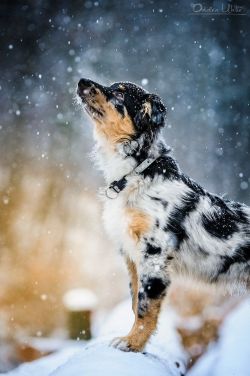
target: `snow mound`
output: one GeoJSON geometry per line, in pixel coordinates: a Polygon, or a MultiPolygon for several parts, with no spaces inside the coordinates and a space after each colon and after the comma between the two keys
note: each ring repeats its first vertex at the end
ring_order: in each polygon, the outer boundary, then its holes
{"type": "MultiPolygon", "coordinates": [[[[69,348],[29,364],[25,364],[7,375],[12,376],[87,376],[107,376],[111,375],[128,376],[181,376],[185,374],[185,364],[186,356],[181,346],[175,330],[176,315],[169,309],[163,311],[160,319],[158,332],[150,341],[146,348],[144,353],[126,353],[108,346],[112,336],[125,334],[130,327],[133,318],[127,301],[117,306],[99,333],[98,338],[89,342],[87,346],[69,348]]],[[[186,375],[191,376],[249,376],[249,368],[250,350],[249,346],[250,330],[250,300],[246,300],[229,315],[222,326],[218,342],[210,346],[207,352],[203,355],[186,375]]]]}
{"type": "Polygon", "coordinates": [[[38,361],[24,365],[13,371],[7,374],[10,376],[76,376],[80,375],[89,376],[107,376],[111,375],[128,376],[180,376],[184,375],[183,365],[177,362],[170,361],[154,354],[154,349],[151,354],[150,352],[141,353],[123,352],[108,345],[107,340],[103,341],[98,340],[90,342],[90,345],[85,347],[80,350],[66,350],[54,355],[49,356],[38,361]]]}
{"type": "Polygon", "coordinates": [[[49,356],[40,360],[20,367],[16,370],[7,374],[10,376],[75,376],[81,375],[88,376],[107,376],[111,375],[128,376],[179,376],[184,375],[182,366],[174,363],[150,353],[126,353],[109,346],[106,341],[101,343],[99,340],[80,350],[70,352],[64,351],[58,354],[49,356]]]}
{"type": "Polygon", "coordinates": [[[193,368],[188,372],[188,376],[249,376],[250,372],[249,368],[250,354],[249,337],[250,339],[250,300],[247,299],[237,308],[231,313],[225,321],[221,329],[219,341],[211,347],[205,355],[203,355],[193,368]]]}
{"type": "MultiPolygon", "coordinates": [[[[73,347],[45,357],[30,363],[25,363],[14,370],[10,372],[7,372],[8,376],[50,376],[53,372],[53,371],[73,357],[74,354],[79,352],[79,346],[77,347],[73,347]]],[[[74,375],[77,376],[77,374],[74,375]]]]}
{"type": "Polygon", "coordinates": [[[133,322],[133,315],[130,301],[126,301],[118,305],[109,316],[109,318],[99,331],[98,337],[90,342],[79,350],[79,347],[61,351],[57,354],[51,355],[29,364],[25,364],[8,374],[10,376],[74,376],[82,375],[87,376],[107,376],[111,375],[128,376],[181,376],[185,374],[185,368],[186,356],[180,344],[179,337],[175,329],[175,324],[176,316],[170,309],[163,311],[160,317],[158,332],[152,338],[143,353],[122,352],[108,345],[113,337],[127,334],[133,322]]]}
{"type": "Polygon", "coordinates": [[[175,376],[179,376],[183,373],[176,367],[171,366],[167,361],[152,354],[148,353],[144,354],[140,353],[126,353],[108,346],[103,343],[96,343],[71,357],[65,364],[61,365],[58,369],[51,373],[51,376],[70,376],[83,374],[85,376],[107,376],[111,375],[128,376],[175,376]]]}

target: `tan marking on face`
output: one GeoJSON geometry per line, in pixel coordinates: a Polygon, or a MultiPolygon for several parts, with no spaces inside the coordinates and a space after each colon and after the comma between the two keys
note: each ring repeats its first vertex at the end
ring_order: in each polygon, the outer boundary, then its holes
{"type": "Polygon", "coordinates": [[[139,210],[134,208],[128,208],[127,207],[126,212],[128,219],[128,231],[130,236],[137,242],[138,242],[143,235],[149,230],[151,222],[150,217],[146,214],[139,210]]]}
{"type": "Polygon", "coordinates": [[[125,139],[131,139],[135,132],[133,124],[131,119],[125,111],[125,115],[123,116],[117,111],[115,107],[112,103],[107,101],[105,96],[97,89],[97,93],[94,98],[89,100],[89,103],[95,108],[103,113],[103,117],[95,118],[97,117],[91,117],[94,121],[96,126],[97,132],[105,136],[112,145],[114,145],[119,142],[125,139]]]}
{"type": "Polygon", "coordinates": [[[150,102],[145,102],[142,107],[143,107],[143,109],[144,115],[148,114],[150,117],[152,112],[152,107],[150,102]]]}
{"type": "Polygon", "coordinates": [[[120,84],[119,87],[119,89],[124,90],[125,90],[125,87],[124,86],[120,84]]]}

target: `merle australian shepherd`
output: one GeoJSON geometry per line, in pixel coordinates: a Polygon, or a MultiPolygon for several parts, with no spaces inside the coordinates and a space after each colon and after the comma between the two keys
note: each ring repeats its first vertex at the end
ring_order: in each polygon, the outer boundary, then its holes
{"type": "Polygon", "coordinates": [[[103,86],[88,79],[80,79],[78,86],[78,94],[86,111],[93,121],[96,144],[96,157],[107,181],[106,197],[104,201],[104,225],[117,247],[123,253],[128,269],[131,283],[132,303],[135,319],[134,325],[127,336],[114,339],[112,345],[125,351],[141,351],[155,329],[162,301],[167,292],[174,274],[193,276],[197,280],[213,284],[217,283],[237,290],[250,289],[250,208],[242,204],[224,199],[208,192],[182,172],[162,139],[161,132],[165,122],[166,109],[159,96],[149,93],[137,85],[126,82],[115,83],[110,86],[103,86]]]}

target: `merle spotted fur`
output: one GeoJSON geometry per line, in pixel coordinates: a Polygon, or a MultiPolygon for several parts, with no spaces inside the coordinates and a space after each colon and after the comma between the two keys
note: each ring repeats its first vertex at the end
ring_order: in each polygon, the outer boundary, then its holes
{"type": "MultiPolygon", "coordinates": [[[[97,158],[108,185],[114,180],[118,180],[130,172],[147,158],[154,157],[155,161],[138,176],[131,176],[126,187],[115,200],[106,199],[104,203],[104,222],[109,233],[118,247],[123,249],[123,255],[136,267],[136,275],[132,273],[132,279],[136,278],[138,285],[134,290],[134,298],[137,302],[136,315],[138,315],[136,323],[141,322],[146,326],[153,307],[155,313],[159,304],[154,305],[154,301],[160,301],[166,294],[174,274],[194,276],[198,280],[212,284],[218,283],[228,287],[230,291],[242,291],[250,288],[250,208],[243,204],[224,199],[207,191],[183,173],[162,139],[161,130],[165,122],[166,108],[158,96],[147,92],[134,84],[122,82],[105,87],[89,80],[83,79],[79,83],[78,94],[96,122],[104,127],[108,126],[110,120],[103,104],[99,107],[95,92],[100,92],[105,98],[105,103],[114,105],[119,117],[118,125],[128,119],[133,125],[133,132],[116,144],[112,153],[104,150],[109,141],[107,135],[105,141],[99,135],[95,136],[98,147],[97,158]],[[123,215],[127,208],[132,208],[145,215],[150,219],[150,228],[134,243],[124,230],[128,222],[123,215]]],[[[137,344],[139,336],[138,328],[135,324],[130,335],[114,343],[117,347],[136,351],[140,348],[137,344]]],[[[141,339],[141,349],[145,343],[141,339]]]]}

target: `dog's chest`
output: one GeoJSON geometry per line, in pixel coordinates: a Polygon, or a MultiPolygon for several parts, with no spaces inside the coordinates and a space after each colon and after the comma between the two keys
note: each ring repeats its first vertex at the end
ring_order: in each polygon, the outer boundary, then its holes
{"type": "Polygon", "coordinates": [[[106,199],[104,203],[103,211],[103,215],[104,225],[107,232],[111,239],[117,243],[120,241],[125,228],[125,213],[124,209],[125,209],[124,205],[122,201],[119,197],[115,199],[106,199]]]}
{"type": "Polygon", "coordinates": [[[114,243],[116,247],[124,252],[132,253],[130,256],[133,260],[135,256],[134,252],[135,245],[133,239],[130,237],[128,229],[129,223],[129,219],[127,215],[127,210],[126,206],[123,201],[119,196],[118,198],[105,201],[103,211],[103,216],[104,224],[106,231],[110,238],[114,243]]]}
{"type": "Polygon", "coordinates": [[[117,248],[123,249],[123,252],[128,253],[129,257],[134,260],[137,258],[137,251],[139,248],[140,239],[151,231],[154,221],[154,213],[149,210],[150,209],[142,199],[135,199],[128,201],[126,196],[121,194],[115,199],[107,199],[104,203],[103,218],[105,227],[108,234],[115,244],[117,248]]]}

